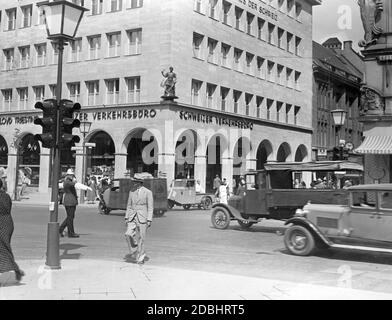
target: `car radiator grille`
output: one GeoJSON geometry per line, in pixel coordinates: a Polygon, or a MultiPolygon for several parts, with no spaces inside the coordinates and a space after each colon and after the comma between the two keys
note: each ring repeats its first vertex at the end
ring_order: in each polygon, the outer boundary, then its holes
{"type": "Polygon", "coordinates": [[[318,217],[317,220],[317,224],[319,227],[330,228],[338,229],[338,219],[327,218],[323,217],[318,217]]]}

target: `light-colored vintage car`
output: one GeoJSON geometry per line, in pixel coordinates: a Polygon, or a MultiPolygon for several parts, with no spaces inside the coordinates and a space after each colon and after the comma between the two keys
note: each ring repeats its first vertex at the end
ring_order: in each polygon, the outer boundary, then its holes
{"type": "Polygon", "coordinates": [[[376,184],[372,185],[359,185],[348,188],[348,205],[318,204],[307,204],[302,209],[298,209],[294,217],[285,222],[289,226],[284,235],[284,242],[286,247],[292,254],[303,256],[310,255],[315,248],[335,248],[392,253],[392,184],[376,184]]]}

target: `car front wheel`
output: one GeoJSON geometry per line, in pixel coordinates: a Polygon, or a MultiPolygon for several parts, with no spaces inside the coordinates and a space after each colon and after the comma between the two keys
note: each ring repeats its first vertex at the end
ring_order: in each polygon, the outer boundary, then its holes
{"type": "Polygon", "coordinates": [[[315,247],[315,241],[314,237],[309,230],[304,227],[298,225],[294,225],[289,228],[285,233],[284,240],[286,247],[292,254],[302,256],[307,256],[311,254],[315,247]]]}
{"type": "Polygon", "coordinates": [[[214,228],[221,229],[221,230],[226,229],[229,227],[231,218],[229,213],[227,209],[220,207],[218,207],[213,209],[211,217],[211,221],[214,228]]]}

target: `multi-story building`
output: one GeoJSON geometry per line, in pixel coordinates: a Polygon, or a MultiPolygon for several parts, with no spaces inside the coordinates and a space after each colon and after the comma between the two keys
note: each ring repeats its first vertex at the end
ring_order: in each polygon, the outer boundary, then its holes
{"type": "Polygon", "coordinates": [[[313,49],[314,63],[313,68],[314,72],[313,85],[314,96],[313,97],[313,126],[314,130],[312,146],[313,152],[312,158],[315,160],[332,160],[333,155],[332,150],[340,144],[340,140],[344,140],[348,150],[352,151],[362,144],[363,125],[359,122],[360,88],[363,77],[364,66],[360,56],[353,50],[350,41],[344,43],[344,49],[342,43],[336,38],[331,38],[321,45],[313,41],[313,49]],[[331,112],[331,110],[341,109],[346,111],[346,120],[343,126],[335,126],[331,112]]]}
{"type": "MultiPolygon", "coordinates": [[[[97,174],[101,169],[114,171],[114,177],[121,177],[127,172],[146,171],[152,173],[165,172],[169,181],[178,176],[196,177],[209,189],[216,173],[230,180],[248,169],[261,168],[266,161],[304,161],[311,158],[312,116],[312,7],[322,2],[318,0],[264,0],[85,0],[76,2],[90,9],[83,18],[76,37],[65,49],[62,97],[82,103],[80,120],[92,122],[91,130],[84,141],[96,143],[96,147],[89,151],[86,161],[87,173],[97,174]],[[177,75],[176,94],[179,98],[175,103],[162,102],[162,70],[167,70],[171,65],[177,75]]],[[[41,130],[32,119],[40,114],[34,108],[35,101],[55,97],[58,52],[56,45],[47,40],[43,15],[33,1],[0,0],[1,17],[0,40],[2,58],[0,76],[1,103],[0,133],[1,165],[8,168],[8,181],[14,181],[17,159],[13,141],[18,136],[22,142],[19,152],[19,167],[29,166],[33,171],[33,182],[43,191],[47,190],[49,178],[49,152],[34,141],[33,135],[41,130]]],[[[78,180],[82,179],[83,151],[75,154],[63,153],[62,167],[75,167],[78,180]]]]}

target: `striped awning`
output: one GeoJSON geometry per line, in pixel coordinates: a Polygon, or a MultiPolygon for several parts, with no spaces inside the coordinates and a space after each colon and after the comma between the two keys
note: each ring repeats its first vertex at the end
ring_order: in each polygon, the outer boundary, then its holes
{"type": "Polygon", "coordinates": [[[355,152],[361,154],[392,154],[392,136],[367,136],[361,145],[361,146],[356,149],[355,152]]]}

